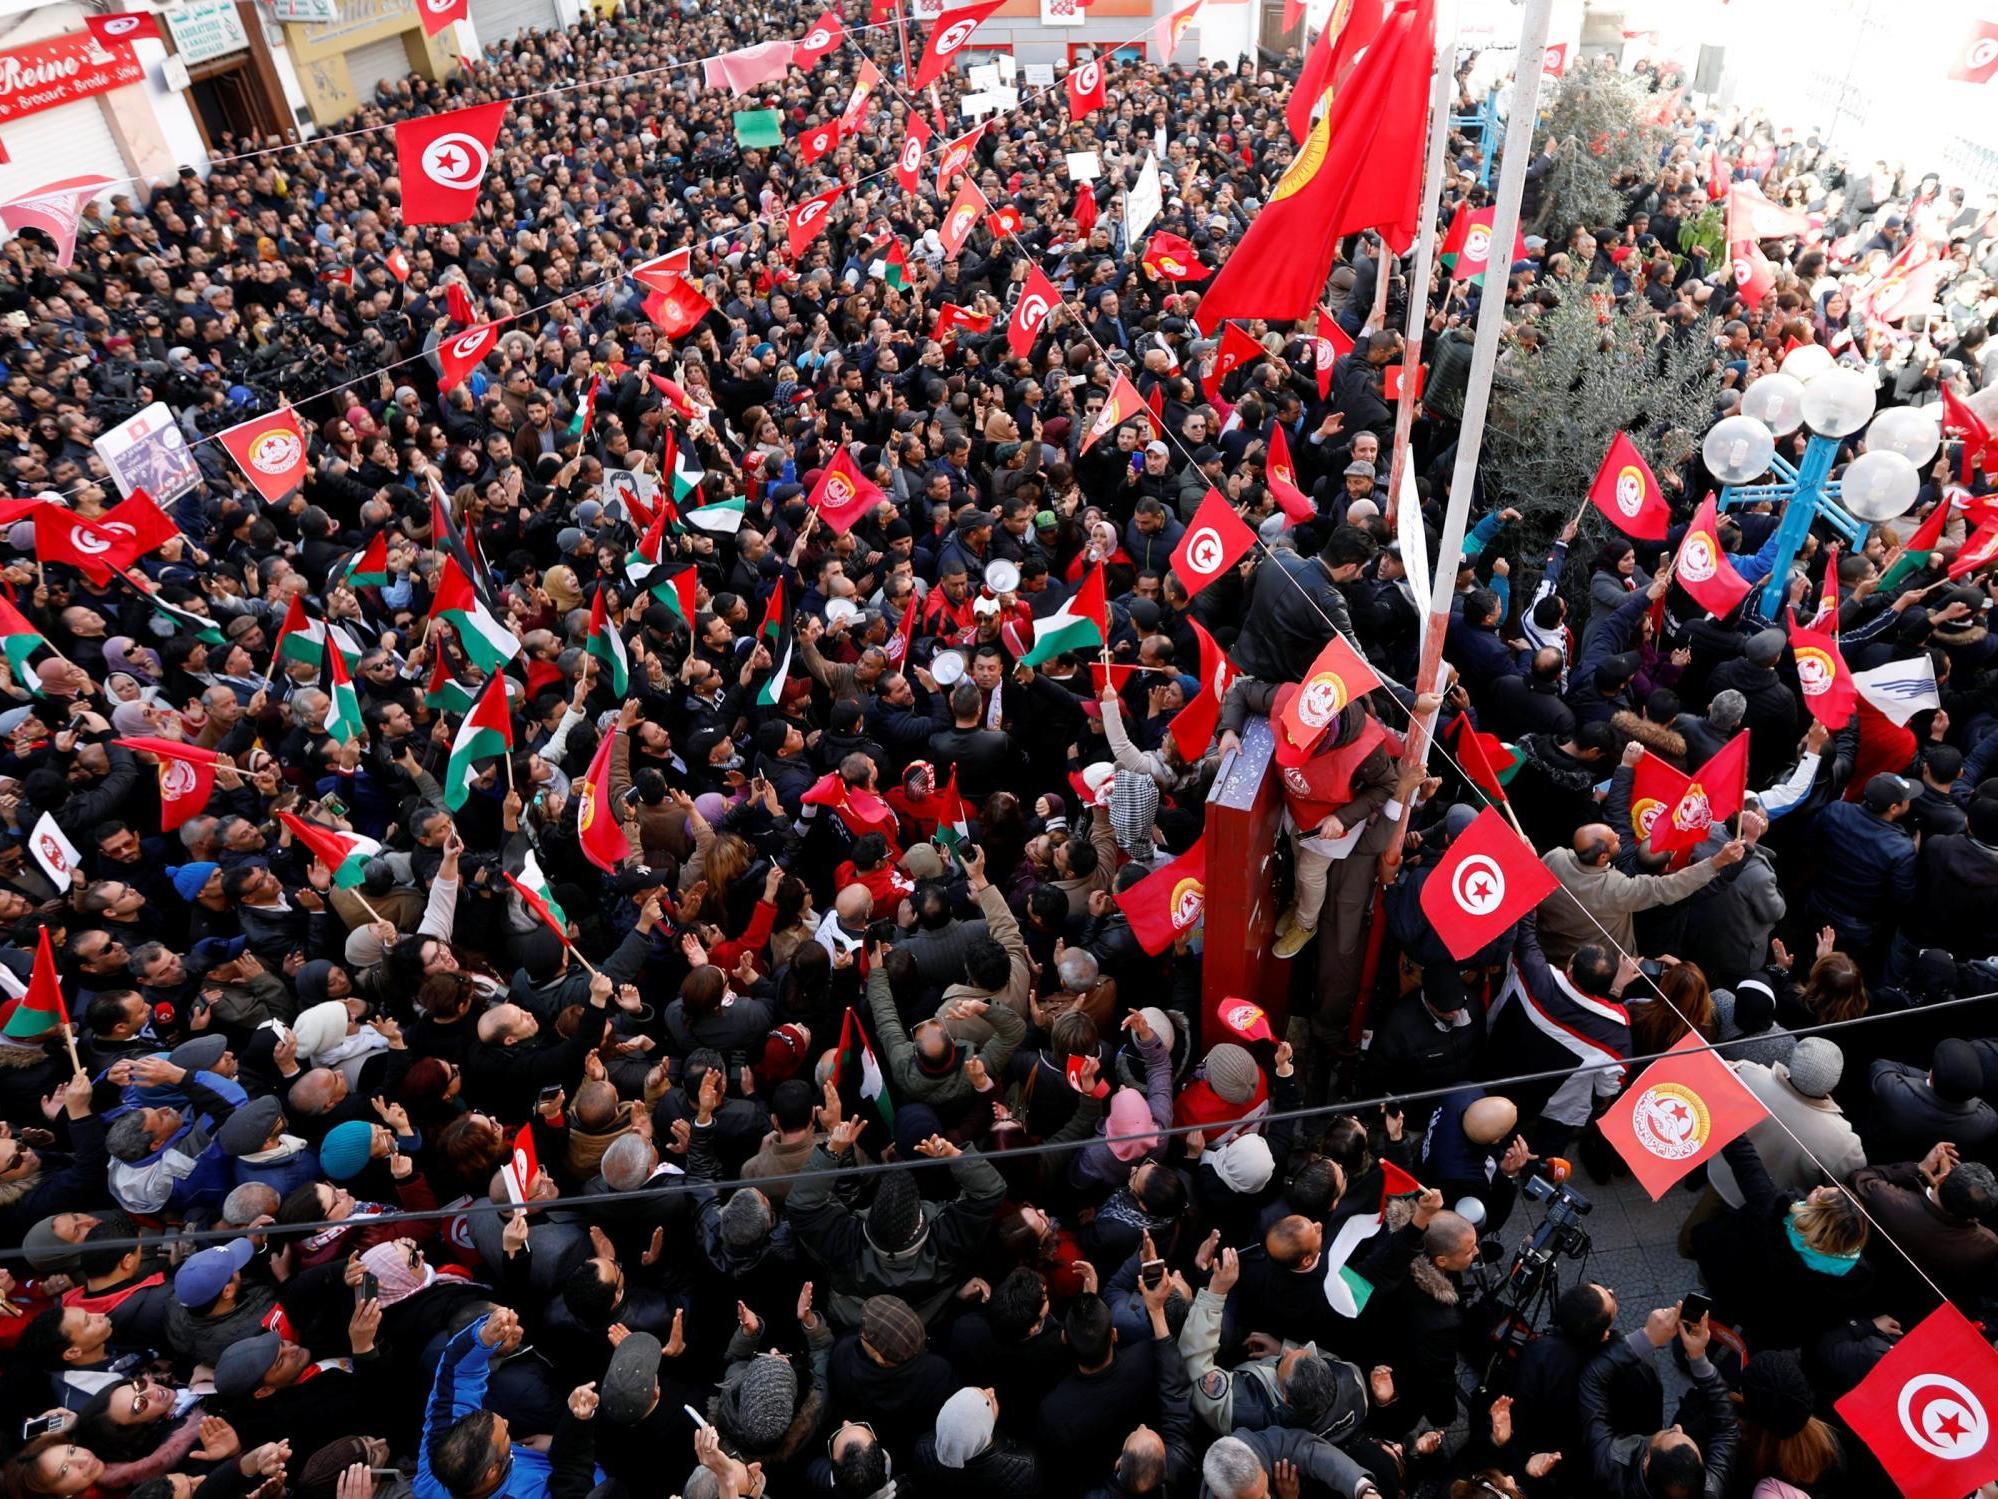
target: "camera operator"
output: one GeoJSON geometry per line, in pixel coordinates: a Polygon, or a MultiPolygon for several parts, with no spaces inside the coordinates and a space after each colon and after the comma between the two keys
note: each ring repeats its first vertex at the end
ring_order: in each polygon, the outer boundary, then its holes
{"type": "Polygon", "coordinates": [[[1503,1229],[1517,1198],[1516,1182],[1521,1172],[1538,1159],[1517,1131],[1518,1109],[1511,1099],[1472,1087],[1449,1094],[1439,1104],[1424,1137],[1415,1173],[1440,1189],[1446,1202],[1456,1205],[1474,1199],[1484,1211],[1480,1226],[1488,1234],[1503,1229]]]}
{"type": "MultiPolygon", "coordinates": [[[[1619,1306],[1613,1289],[1590,1281],[1566,1289],[1555,1302],[1552,1326],[1520,1351],[1510,1384],[1513,1421],[1519,1451],[1580,1453],[1583,1433],[1578,1401],[1583,1373],[1613,1339],[1619,1306]]],[[[1618,1365],[1609,1378],[1606,1396],[1611,1425],[1618,1430],[1655,1429],[1663,1411],[1663,1385],[1655,1368],[1648,1359],[1618,1365]]],[[[1579,1469],[1570,1469],[1570,1477],[1579,1477],[1579,1469]]]]}

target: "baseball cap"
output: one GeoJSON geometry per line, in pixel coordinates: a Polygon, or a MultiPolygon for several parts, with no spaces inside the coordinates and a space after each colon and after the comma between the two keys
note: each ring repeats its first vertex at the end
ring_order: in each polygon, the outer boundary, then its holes
{"type": "Polygon", "coordinates": [[[199,1251],[182,1263],[174,1276],[174,1295],[189,1311],[199,1311],[209,1306],[221,1295],[231,1279],[245,1267],[255,1252],[254,1244],[246,1237],[199,1251]]]}
{"type": "Polygon", "coordinates": [[[1913,792],[1909,782],[1894,774],[1883,772],[1870,777],[1864,789],[1864,802],[1868,809],[1877,813],[1884,812],[1911,799],[1913,792]]]}

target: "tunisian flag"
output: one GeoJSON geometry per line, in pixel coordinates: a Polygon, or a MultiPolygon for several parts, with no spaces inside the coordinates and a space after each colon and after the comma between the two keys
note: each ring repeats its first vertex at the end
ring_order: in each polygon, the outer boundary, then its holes
{"type": "Polygon", "coordinates": [[[933,133],[930,126],[918,115],[912,111],[907,115],[907,132],[897,154],[894,172],[895,179],[904,192],[915,194],[921,189],[921,166],[928,143],[933,133]]]}
{"type": "Polygon", "coordinates": [[[1352,352],[1356,345],[1355,339],[1345,333],[1322,307],[1318,310],[1314,339],[1314,363],[1320,401],[1328,398],[1332,379],[1339,359],[1352,352]]]}
{"type": "Polygon", "coordinates": [[[787,218],[787,245],[791,259],[798,260],[809,245],[827,226],[832,206],[845,190],[843,183],[804,200],[788,211],[787,218]]]}
{"type": "Polygon", "coordinates": [[[217,768],[225,765],[234,770],[233,762],[216,751],[180,741],[148,736],[118,738],[117,743],[131,750],[154,755],[158,760],[158,781],[163,831],[172,831],[203,811],[213,794],[217,768]]]}
{"type": "Polygon", "coordinates": [[[1768,1110],[1697,1034],[1688,1034],[1646,1069],[1600,1120],[1602,1132],[1652,1198],[1657,1201],[1684,1176],[1720,1152],[1728,1143],[1767,1116],[1768,1110]]]}
{"type": "Polygon", "coordinates": [[[1532,849],[1496,808],[1487,806],[1451,844],[1447,854],[1425,881],[1419,896],[1419,906],[1455,959],[1462,961],[1492,942],[1558,888],[1559,881],[1533,854],[1532,849]]]}
{"type": "Polygon", "coordinates": [[[1210,486],[1172,555],[1170,566],[1192,597],[1234,565],[1255,544],[1255,533],[1242,521],[1219,491],[1210,486]]]}
{"type": "Polygon", "coordinates": [[[844,535],[869,514],[883,499],[883,492],[862,474],[848,451],[842,448],[824,468],[808,502],[835,535],[844,535]]]}
{"type": "Polygon", "coordinates": [[[485,323],[469,329],[439,343],[436,349],[441,371],[440,390],[447,391],[462,383],[472,371],[496,346],[499,335],[499,324],[485,323]]]}
{"type": "Polygon", "coordinates": [[[1855,712],[1858,690],[1842,656],[1836,635],[1798,625],[1791,610],[1785,609],[1786,625],[1805,705],[1816,720],[1835,731],[1845,726],[1855,712]]]}
{"type": "Polygon", "coordinates": [[[1006,0],[979,0],[975,4],[944,13],[933,27],[911,88],[918,93],[953,65],[957,54],[967,45],[978,26],[1004,4],[1006,0]]]}
{"type": "Polygon", "coordinates": [[[469,0],[420,0],[417,7],[426,37],[434,37],[456,21],[469,19],[469,0]]]}
{"type": "Polygon", "coordinates": [[[266,503],[275,504],[302,485],[308,468],[306,444],[296,416],[288,406],[221,431],[218,438],[266,503]]]}
{"type": "Polygon", "coordinates": [[[1638,540],[1663,541],[1668,536],[1670,509],[1649,466],[1624,432],[1617,432],[1600,466],[1589,491],[1588,498],[1621,533],[1638,540]]]}
{"type": "Polygon", "coordinates": [[[1187,621],[1196,634],[1199,647],[1201,671],[1201,691],[1169,722],[1168,731],[1178,747],[1183,761],[1189,764],[1197,762],[1205,752],[1213,737],[1227,692],[1239,673],[1222,648],[1199,622],[1189,616],[1187,621]]]}
{"type": "Polygon", "coordinates": [[[402,192],[402,218],[405,225],[464,223],[474,216],[493,148],[506,112],[505,100],[401,122],[395,126],[397,170],[402,192]]]}
{"type": "Polygon", "coordinates": [[[1946,1302],[1906,1333],[1853,1390],[1835,1403],[1835,1409],[1908,1499],[1959,1499],[1998,1474],[1998,1442],[1992,1441],[1991,1410],[1998,1401],[1998,1352],[1952,1303],[1946,1302]]]}
{"type": "Polygon", "coordinates": [[[1041,331],[1060,302],[1060,294],[1051,281],[1037,265],[1032,265],[1008,322],[1007,333],[1009,348],[1014,356],[1023,358],[1029,356],[1041,331]]]}
{"type": "Polygon", "coordinates": [[[1280,422],[1273,422],[1269,438],[1265,469],[1268,488],[1289,521],[1298,523],[1312,518],[1316,512],[1312,500],[1297,486],[1295,465],[1291,455],[1285,430],[1280,422]]]}
{"type": "Polygon", "coordinates": [[[1998,74],[1998,21],[1974,20],[1960,43],[1947,76],[1950,80],[1975,84],[1987,84],[1998,74]]]}
{"type": "Polygon", "coordinates": [[[1159,955],[1199,922],[1204,911],[1205,857],[1204,836],[1185,852],[1114,897],[1127,918],[1133,934],[1148,954],[1159,955]]]}
{"type": "Polygon", "coordinates": [[[793,48],[792,64],[807,72],[815,62],[840,46],[845,34],[840,11],[836,7],[824,11],[793,48]]]}
{"type": "Polygon", "coordinates": [[[678,277],[669,277],[670,286],[662,286],[650,292],[641,305],[646,315],[669,341],[676,340],[691,332],[712,309],[712,304],[696,286],[678,277]]]}
{"type": "Polygon", "coordinates": [[[1232,318],[1304,319],[1318,306],[1341,237],[1366,228],[1377,228],[1397,254],[1409,247],[1416,234],[1426,138],[1427,100],[1434,41],[1433,0],[1401,0],[1310,132],[1262,210],[1210,286],[1200,308],[1204,326],[1232,318]]]}
{"type": "Polygon", "coordinates": [[[128,43],[142,36],[164,41],[156,17],[148,12],[85,15],[85,24],[98,43],[103,46],[128,43]]]}
{"type": "Polygon", "coordinates": [[[1102,59],[1093,58],[1071,69],[1066,76],[1066,96],[1072,122],[1079,122],[1106,103],[1106,82],[1102,59]]]}
{"type": "Polygon", "coordinates": [[[1731,565],[1719,542],[1717,508],[1714,496],[1709,494],[1700,506],[1680,544],[1675,565],[1675,575],[1688,594],[1715,618],[1726,618],[1752,590],[1731,565]]]}

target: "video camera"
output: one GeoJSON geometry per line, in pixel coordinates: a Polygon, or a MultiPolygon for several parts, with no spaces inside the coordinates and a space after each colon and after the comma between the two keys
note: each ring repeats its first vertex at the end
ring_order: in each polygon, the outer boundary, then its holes
{"type": "MultiPolygon", "coordinates": [[[[1516,1251],[1502,1273],[1494,1275],[1481,1266],[1476,1273],[1482,1288],[1466,1321],[1479,1351],[1489,1352],[1480,1381],[1480,1394],[1493,1392],[1525,1344],[1539,1335],[1539,1326],[1561,1292],[1556,1260],[1563,1255],[1580,1260],[1590,1253],[1591,1239],[1580,1220],[1593,1210],[1593,1203],[1569,1183],[1572,1167],[1561,1158],[1537,1162],[1519,1179],[1523,1195],[1546,1206],[1545,1214],[1531,1236],[1516,1251]]],[[[1503,1247],[1494,1236],[1481,1242],[1481,1259],[1494,1267],[1503,1257],[1503,1247]]]]}

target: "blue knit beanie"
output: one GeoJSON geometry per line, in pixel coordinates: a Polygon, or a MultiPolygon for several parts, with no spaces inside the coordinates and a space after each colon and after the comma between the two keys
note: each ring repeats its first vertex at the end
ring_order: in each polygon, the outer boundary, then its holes
{"type": "Polygon", "coordinates": [[[371,1155],[373,1125],[361,1120],[350,1120],[334,1127],[325,1137],[319,1148],[320,1163],[326,1175],[334,1181],[345,1181],[357,1175],[366,1167],[371,1155]]]}

